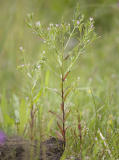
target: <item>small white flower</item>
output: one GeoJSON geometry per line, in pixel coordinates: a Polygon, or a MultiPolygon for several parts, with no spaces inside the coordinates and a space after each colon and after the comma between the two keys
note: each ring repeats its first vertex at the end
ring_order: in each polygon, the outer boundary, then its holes
{"type": "Polygon", "coordinates": [[[20,45],[19,50],[23,52],[24,50],[22,45],[21,47],[20,45]]]}
{"type": "Polygon", "coordinates": [[[38,27],[41,25],[40,21],[37,21],[35,25],[38,27]]]}
{"type": "Polygon", "coordinates": [[[96,136],[95,139],[96,142],[98,140],[96,136]]]}
{"type": "Polygon", "coordinates": [[[59,24],[56,24],[56,27],[59,27],[59,24]]]}
{"type": "Polygon", "coordinates": [[[79,19],[78,21],[77,19],[77,25],[81,24],[80,23],[79,19]]]}
{"type": "Polygon", "coordinates": [[[92,23],[91,28],[92,29],[94,27],[92,23]]]}
{"type": "Polygon", "coordinates": [[[67,25],[70,26],[70,23],[67,25]]]}
{"type": "Polygon", "coordinates": [[[22,64],[19,66],[23,67],[26,65],[22,64]]]}
{"type": "Polygon", "coordinates": [[[50,27],[54,26],[52,25],[54,24],[50,23],[50,27]]]}
{"type": "Polygon", "coordinates": [[[90,17],[90,21],[93,21],[93,19],[94,18],[90,17]]]}
{"type": "Polygon", "coordinates": [[[43,54],[45,54],[45,50],[43,50],[43,54]]]}
{"type": "Polygon", "coordinates": [[[45,43],[46,43],[46,40],[42,41],[45,43]]]}
{"type": "Polygon", "coordinates": [[[50,27],[48,27],[47,29],[49,32],[50,28],[50,27]]]}
{"type": "Polygon", "coordinates": [[[40,67],[42,66],[38,65],[37,68],[40,69],[40,67]]]}

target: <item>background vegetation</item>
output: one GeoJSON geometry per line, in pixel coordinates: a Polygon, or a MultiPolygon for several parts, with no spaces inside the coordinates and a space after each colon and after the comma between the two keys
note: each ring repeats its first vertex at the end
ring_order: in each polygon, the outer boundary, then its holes
{"type": "MultiPolygon", "coordinates": [[[[82,129],[83,140],[82,151],[82,155],[84,159],[119,159],[119,146],[118,142],[119,136],[119,113],[118,109],[119,99],[119,65],[118,61],[119,57],[119,44],[118,46],[119,38],[119,3],[115,0],[107,0],[109,1],[101,0],[79,0],[81,1],[73,0],[62,0],[58,1],[54,0],[19,0],[21,1],[13,0],[6,1],[1,0],[0,5],[0,128],[4,130],[8,134],[12,134],[14,133],[23,135],[28,137],[27,132],[24,131],[25,125],[29,119],[29,115],[30,111],[29,106],[31,103],[29,99],[26,99],[29,97],[32,84],[32,82],[23,74],[17,70],[17,66],[23,63],[23,56],[19,49],[20,45],[24,47],[26,57],[29,62],[34,63],[39,57],[41,48],[38,37],[34,35],[25,23],[26,15],[32,12],[34,13],[34,21],[39,21],[44,24],[53,23],[60,23],[63,16],[66,22],[70,21],[74,12],[77,2],[79,2],[80,12],[84,14],[86,18],[93,17],[95,22],[95,30],[99,38],[91,46],[87,48],[85,55],[81,56],[79,61],[73,72],[74,75],[79,75],[80,78],[78,83],[79,91],[75,93],[75,96],[70,99],[71,103],[71,113],[68,120],[69,125],[69,129],[67,133],[67,142],[68,140],[67,150],[69,150],[69,154],[73,154],[70,150],[74,149],[74,153],[78,153],[80,146],[78,143],[78,118],[80,114],[82,129]]],[[[55,122],[55,117],[47,111],[53,109],[58,112],[58,106],[59,100],[56,94],[43,89],[41,95],[39,103],[40,107],[41,107],[38,113],[38,119],[37,123],[39,124],[35,134],[36,138],[40,133],[45,138],[52,135],[56,135],[55,131],[57,128],[55,122]],[[43,125],[40,125],[42,120],[43,125]]],[[[40,84],[37,88],[50,87],[58,86],[52,81],[55,81],[53,74],[50,70],[44,70],[43,68],[40,84]]],[[[37,90],[35,90],[33,94],[37,93],[37,90]]]]}

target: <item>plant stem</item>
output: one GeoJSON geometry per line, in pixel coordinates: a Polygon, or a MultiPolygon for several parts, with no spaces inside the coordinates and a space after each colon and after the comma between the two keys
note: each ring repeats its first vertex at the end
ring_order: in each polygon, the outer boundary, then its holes
{"type": "Polygon", "coordinates": [[[30,115],[31,113],[30,117],[31,115],[30,119],[31,117],[30,122],[30,128],[31,132],[30,139],[33,140],[33,132],[34,122],[33,109],[33,105],[31,105],[31,111],[30,115]]]}
{"type": "Polygon", "coordinates": [[[62,99],[62,104],[61,102],[62,106],[61,104],[62,114],[62,118],[63,122],[62,127],[63,133],[64,147],[65,149],[66,141],[65,128],[65,110],[64,97],[64,60],[63,53],[65,52],[62,52],[62,63],[61,72],[62,76],[61,81],[61,93],[62,91],[61,95],[62,99]]]}
{"type": "Polygon", "coordinates": [[[34,138],[34,134],[35,124],[35,118],[36,114],[35,116],[36,112],[36,111],[33,106],[33,102],[31,105],[30,118],[30,136],[31,142],[34,138]]]}
{"type": "Polygon", "coordinates": [[[79,125],[78,123],[79,134],[80,144],[80,160],[82,160],[82,129],[80,116],[79,115],[78,121],[79,125]]]}
{"type": "Polygon", "coordinates": [[[64,78],[62,73],[62,111],[63,125],[63,134],[64,146],[64,148],[66,143],[65,130],[65,114],[64,101],[64,79],[63,81],[64,78]]]}

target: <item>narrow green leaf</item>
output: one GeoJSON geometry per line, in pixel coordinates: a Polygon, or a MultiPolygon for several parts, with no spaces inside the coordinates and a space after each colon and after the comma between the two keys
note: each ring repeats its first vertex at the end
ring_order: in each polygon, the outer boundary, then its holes
{"type": "Polygon", "coordinates": [[[43,90],[44,89],[40,89],[39,93],[34,97],[33,103],[36,104],[39,100],[40,96],[41,97],[43,90]]]}
{"type": "Polygon", "coordinates": [[[69,88],[66,93],[64,97],[64,102],[71,91],[72,89],[73,88],[69,88]]]}
{"type": "Polygon", "coordinates": [[[56,113],[52,111],[48,111],[51,113],[61,120],[62,121],[63,121],[61,116],[60,116],[56,113]]]}
{"type": "Polygon", "coordinates": [[[20,120],[19,129],[20,133],[23,133],[24,130],[29,118],[29,114],[30,110],[26,103],[24,99],[23,100],[22,98],[21,103],[19,107],[19,122],[20,120]]]}
{"type": "Polygon", "coordinates": [[[47,87],[49,82],[50,71],[48,70],[47,70],[45,78],[45,87],[47,87]]]}

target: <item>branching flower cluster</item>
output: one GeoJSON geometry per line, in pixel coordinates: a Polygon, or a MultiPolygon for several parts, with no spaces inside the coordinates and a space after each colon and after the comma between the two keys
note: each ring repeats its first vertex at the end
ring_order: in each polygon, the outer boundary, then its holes
{"type": "Polygon", "coordinates": [[[67,127],[66,124],[66,120],[69,114],[70,110],[66,113],[65,107],[67,99],[67,98],[72,91],[72,86],[68,86],[68,79],[69,75],[72,71],[73,66],[74,66],[79,59],[80,55],[84,53],[85,49],[96,37],[96,35],[94,31],[94,21],[92,17],[87,20],[86,22],[83,15],[79,15],[78,11],[74,16],[73,20],[69,23],[66,23],[66,22],[62,20],[61,24],[56,24],[50,23],[48,26],[44,25],[39,21],[33,24],[32,15],[29,15],[27,21],[27,25],[31,28],[32,32],[36,34],[40,39],[41,42],[45,49],[43,52],[45,53],[45,56],[47,60],[47,64],[45,64],[50,66],[48,67],[52,67],[52,64],[50,63],[51,59],[56,65],[54,69],[54,70],[58,70],[57,74],[59,77],[60,84],[60,88],[57,89],[61,97],[60,110],[61,108],[61,116],[58,115],[52,111],[51,112],[51,113],[56,115],[59,120],[57,123],[60,132],[57,132],[58,136],[63,139],[64,143],[64,147],[66,144],[66,131],[67,127]]]}

